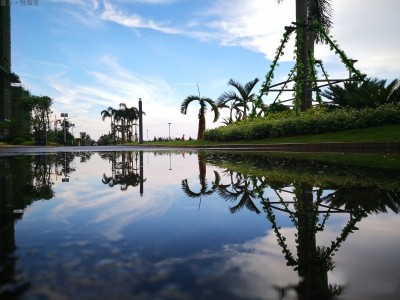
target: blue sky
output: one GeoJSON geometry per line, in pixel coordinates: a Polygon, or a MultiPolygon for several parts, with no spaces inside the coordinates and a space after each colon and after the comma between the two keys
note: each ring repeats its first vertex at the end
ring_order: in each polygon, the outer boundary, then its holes
{"type": "MultiPolygon", "coordinates": [[[[88,133],[95,139],[109,131],[109,120],[102,121],[100,112],[110,106],[117,108],[121,102],[138,107],[138,99],[142,97],[145,114],[144,120],[144,138],[167,137],[169,122],[172,137],[196,137],[198,105],[191,103],[187,116],[180,113],[180,105],[185,97],[197,94],[197,82],[202,96],[216,99],[224,92],[230,90],[226,83],[232,78],[244,84],[257,77],[263,80],[285,28],[295,19],[295,0],[285,0],[279,6],[275,0],[39,0],[37,6],[21,5],[21,1],[14,1],[11,12],[12,22],[12,70],[20,76],[24,86],[34,94],[50,96],[53,100],[53,109],[58,118],[62,112],[68,112],[76,126],[74,134],[83,131],[88,133]]],[[[398,33],[400,4],[398,0],[385,0],[380,3],[369,0],[333,0],[333,28],[332,34],[349,57],[358,60],[356,66],[369,76],[392,80],[399,77],[400,65],[399,53],[400,41],[398,33]]],[[[317,47],[317,56],[323,60],[331,77],[347,75],[336,56],[325,47],[317,47]]],[[[275,78],[284,80],[287,76],[287,69],[292,66],[292,52],[289,47],[275,78]]],[[[221,126],[220,120],[212,124],[212,112],[208,111],[207,127],[221,126]]],[[[255,92],[259,91],[260,85],[256,85],[255,92]]]]}

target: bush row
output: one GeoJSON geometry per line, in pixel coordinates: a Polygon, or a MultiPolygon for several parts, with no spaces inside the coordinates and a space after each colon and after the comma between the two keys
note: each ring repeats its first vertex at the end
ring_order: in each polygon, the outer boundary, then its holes
{"type": "Polygon", "coordinates": [[[203,137],[205,140],[216,141],[230,141],[247,140],[312,134],[370,127],[388,124],[400,124],[400,103],[381,105],[379,108],[350,109],[337,109],[332,111],[322,108],[311,109],[297,115],[293,112],[283,112],[269,115],[265,117],[245,120],[230,125],[204,131],[203,137]]]}

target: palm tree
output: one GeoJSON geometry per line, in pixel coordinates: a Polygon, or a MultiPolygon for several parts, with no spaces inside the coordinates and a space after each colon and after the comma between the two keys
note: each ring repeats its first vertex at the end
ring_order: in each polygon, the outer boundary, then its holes
{"type": "Polygon", "coordinates": [[[127,112],[128,109],[125,103],[120,103],[119,105],[120,109],[117,112],[117,118],[121,123],[120,128],[122,135],[122,143],[126,142],[125,141],[126,130],[127,112]]]}
{"type": "Polygon", "coordinates": [[[238,91],[231,91],[223,93],[218,99],[218,103],[220,106],[224,105],[228,102],[233,101],[232,107],[239,109],[238,107],[242,107],[242,119],[246,119],[247,117],[248,105],[256,99],[256,95],[252,91],[256,84],[258,83],[259,79],[255,77],[255,79],[245,84],[244,86],[238,82],[232,79],[229,80],[228,85],[233,86],[238,91]]]}
{"type": "Polygon", "coordinates": [[[343,86],[333,85],[321,94],[328,99],[333,101],[333,104],[342,107],[348,107],[359,108],[372,107],[374,108],[384,104],[393,103],[400,103],[400,80],[396,79],[388,84],[386,80],[382,80],[375,78],[367,78],[361,85],[356,82],[345,82],[343,86]]]}
{"type": "Polygon", "coordinates": [[[202,139],[203,133],[204,132],[206,128],[206,124],[205,115],[207,109],[206,105],[208,104],[212,107],[211,110],[214,111],[214,118],[213,122],[217,121],[219,116],[219,112],[218,107],[212,99],[199,96],[191,95],[184,99],[184,100],[181,105],[181,112],[182,114],[186,114],[188,109],[189,104],[194,101],[199,101],[200,107],[198,117],[199,121],[197,138],[198,140],[202,139]]]}
{"type": "Polygon", "coordinates": [[[114,126],[113,119],[115,112],[115,111],[112,107],[108,107],[107,110],[105,110],[101,111],[102,120],[104,121],[105,119],[109,117],[111,121],[110,122],[110,126],[114,141],[115,141],[115,131],[114,126]]]}
{"type": "Polygon", "coordinates": [[[227,125],[232,124],[232,123],[241,119],[242,114],[240,110],[240,106],[239,103],[233,101],[232,100],[230,104],[220,102],[217,104],[219,109],[228,108],[229,108],[230,112],[229,117],[224,117],[222,123],[223,123],[227,125]],[[235,121],[233,117],[233,112],[235,111],[235,121]]]}
{"type": "MultiPolygon", "coordinates": [[[[297,52],[296,60],[297,70],[297,76],[296,85],[302,85],[304,79],[310,78],[309,61],[309,55],[314,56],[314,48],[315,42],[319,42],[321,40],[314,30],[308,30],[307,24],[309,19],[318,21],[327,33],[332,28],[331,15],[331,7],[330,0],[296,0],[296,10],[297,34],[296,38],[297,52]]],[[[301,94],[300,98],[301,102],[301,109],[304,110],[312,106],[312,98],[311,83],[307,83],[307,87],[303,86],[301,88],[301,94]]],[[[277,0],[279,4],[282,0],[277,0]]]]}
{"type": "MultiPolygon", "coordinates": [[[[131,142],[133,133],[131,132],[133,131],[132,129],[133,125],[134,127],[135,121],[139,119],[139,112],[137,108],[135,107],[131,107],[127,109],[126,118],[127,116],[127,125],[126,123],[128,130],[128,141],[131,142]]],[[[137,140],[137,136],[135,133],[135,140],[137,140]]]]}

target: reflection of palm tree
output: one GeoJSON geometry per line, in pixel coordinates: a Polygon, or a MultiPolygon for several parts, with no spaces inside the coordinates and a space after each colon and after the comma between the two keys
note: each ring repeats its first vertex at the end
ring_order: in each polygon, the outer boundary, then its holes
{"type": "Polygon", "coordinates": [[[240,174],[236,174],[236,182],[234,182],[230,185],[224,185],[220,184],[218,187],[218,193],[223,199],[227,201],[234,202],[239,199],[238,203],[234,206],[229,208],[232,213],[235,213],[245,207],[250,210],[258,214],[261,212],[254,203],[253,198],[258,198],[258,191],[255,187],[255,182],[245,176],[243,178],[240,174]]]}
{"type": "Polygon", "coordinates": [[[123,191],[127,190],[129,186],[136,187],[141,183],[141,180],[146,181],[146,179],[142,179],[139,173],[138,174],[139,169],[137,165],[138,161],[138,153],[126,152],[114,152],[110,154],[108,153],[102,153],[101,156],[103,158],[108,158],[112,163],[112,175],[108,177],[105,173],[103,174],[102,183],[106,184],[112,187],[118,185],[122,186],[119,188],[123,191]]]}
{"type": "Polygon", "coordinates": [[[102,183],[107,184],[111,187],[113,187],[116,185],[121,185],[121,190],[123,191],[127,190],[129,186],[135,187],[139,185],[140,183],[140,177],[138,173],[132,172],[128,172],[127,174],[121,175],[117,175],[114,177],[109,177],[104,174],[103,175],[102,183]]]}
{"type": "Polygon", "coordinates": [[[400,194],[398,190],[387,190],[376,187],[340,187],[334,192],[324,197],[324,201],[330,202],[337,207],[344,206],[347,211],[362,211],[369,214],[376,213],[387,213],[389,209],[397,214],[400,213],[400,194]]]}
{"type": "Polygon", "coordinates": [[[203,155],[199,153],[198,157],[199,173],[200,190],[198,192],[194,192],[189,186],[188,180],[186,179],[182,180],[181,186],[185,194],[191,198],[200,198],[199,204],[199,208],[200,210],[201,200],[204,195],[205,196],[210,195],[214,193],[217,186],[219,185],[220,179],[218,172],[214,171],[215,179],[215,180],[212,184],[212,186],[209,190],[208,184],[206,178],[206,166],[203,155]]]}
{"type": "Polygon", "coordinates": [[[80,157],[80,163],[85,163],[89,161],[93,153],[91,152],[79,152],[81,153],[76,153],[76,157],[80,157]]]}

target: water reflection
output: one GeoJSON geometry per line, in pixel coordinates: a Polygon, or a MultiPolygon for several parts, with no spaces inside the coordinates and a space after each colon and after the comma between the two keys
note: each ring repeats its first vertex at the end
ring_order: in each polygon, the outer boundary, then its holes
{"type": "Polygon", "coordinates": [[[136,152],[104,152],[99,154],[102,158],[111,162],[111,176],[107,176],[104,172],[102,182],[109,185],[110,187],[114,187],[116,185],[121,185],[120,189],[123,191],[127,190],[129,186],[135,187],[139,185],[143,186],[143,182],[147,180],[143,178],[143,151],[140,151],[140,153],[136,152]],[[139,167],[138,165],[138,161],[140,157],[139,167]]]}
{"type": "MultiPolygon", "coordinates": [[[[68,153],[0,157],[0,187],[1,203],[0,236],[0,297],[28,299],[37,297],[45,299],[60,298],[70,299],[85,295],[93,299],[124,297],[132,300],[141,294],[143,299],[163,298],[168,299],[196,298],[201,299],[326,299],[336,296],[367,299],[360,290],[354,291],[355,280],[339,274],[346,273],[343,258],[335,262],[344,245],[355,243],[360,233],[352,235],[368,219],[381,214],[396,215],[397,225],[400,206],[399,170],[385,170],[297,160],[261,155],[201,152],[197,154],[181,152],[146,152],[147,164],[143,162],[143,151],[132,152],[68,153]],[[271,241],[272,234],[277,242],[271,241]],[[286,263],[280,266],[280,259],[286,263]]],[[[385,277],[389,287],[385,287],[386,299],[397,299],[399,292],[398,272],[393,271],[385,277]]],[[[389,245],[387,240],[382,246],[395,253],[399,250],[399,242],[389,245]]],[[[398,267],[399,260],[392,263],[398,267]]]]}
{"type": "MultiPolygon", "coordinates": [[[[369,181],[365,184],[360,185],[360,180],[355,180],[339,186],[335,177],[329,178],[329,173],[319,186],[315,186],[315,178],[308,178],[292,172],[287,166],[296,162],[284,159],[272,159],[260,156],[254,156],[252,163],[245,167],[253,170],[266,168],[272,171],[271,179],[267,178],[264,173],[260,176],[231,171],[236,168],[228,167],[224,172],[230,180],[230,184],[219,184],[215,189],[222,198],[231,201],[241,196],[240,202],[229,210],[234,214],[244,207],[258,214],[259,211],[253,201],[258,200],[262,203],[267,218],[271,224],[288,266],[293,267],[302,279],[298,285],[276,286],[280,299],[284,298],[291,289],[295,290],[299,299],[327,299],[342,294],[344,286],[328,283],[328,272],[333,270],[335,266],[333,259],[336,253],[351,233],[359,229],[355,225],[371,214],[385,213],[392,212],[398,214],[400,210],[400,189],[397,170],[394,174],[386,174],[386,183],[388,189],[381,188],[381,183],[369,181]],[[348,221],[338,236],[326,246],[318,246],[316,242],[317,233],[323,231],[328,220],[332,214],[343,214],[348,216],[348,221]],[[296,229],[295,238],[297,259],[286,243],[287,238],[282,234],[275,211],[286,213],[296,229]],[[264,196],[265,188],[271,188],[275,194],[274,200],[264,196]],[[292,199],[285,200],[281,193],[294,195],[292,199]],[[275,168],[282,173],[277,174],[275,168]],[[295,176],[294,180],[287,179],[295,176]]],[[[252,159],[247,155],[225,155],[216,157],[209,154],[208,159],[210,163],[218,165],[242,164],[247,163],[252,159]]],[[[314,172],[322,168],[312,164],[308,168],[303,165],[302,172],[314,172]]],[[[368,176],[366,170],[356,170],[364,178],[368,176]]],[[[375,174],[375,170],[367,170],[375,174]]],[[[398,282],[397,292],[400,286],[398,282]]]]}

